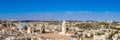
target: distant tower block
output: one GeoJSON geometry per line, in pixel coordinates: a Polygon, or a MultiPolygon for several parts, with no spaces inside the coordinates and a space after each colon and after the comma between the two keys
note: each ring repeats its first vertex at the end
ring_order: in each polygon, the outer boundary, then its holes
{"type": "Polygon", "coordinates": [[[65,35],[67,30],[66,29],[66,21],[64,20],[62,24],[62,34],[65,35]]]}

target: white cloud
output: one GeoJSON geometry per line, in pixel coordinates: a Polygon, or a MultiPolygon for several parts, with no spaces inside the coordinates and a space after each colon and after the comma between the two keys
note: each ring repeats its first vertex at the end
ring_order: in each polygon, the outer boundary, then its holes
{"type": "Polygon", "coordinates": [[[68,14],[73,14],[73,12],[69,11],[65,12],[68,14]]]}
{"type": "Polygon", "coordinates": [[[94,13],[91,11],[78,11],[78,13],[94,13]]]}
{"type": "Polygon", "coordinates": [[[105,13],[111,13],[109,11],[105,11],[105,13]]]}
{"type": "Polygon", "coordinates": [[[54,15],[51,13],[45,13],[41,15],[47,16],[54,15]]]}
{"type": "Polygon", "coordinates": [[[91,11],[66,11],[66,14],[76,14],[87,13],[94,13],[91,11]]]}

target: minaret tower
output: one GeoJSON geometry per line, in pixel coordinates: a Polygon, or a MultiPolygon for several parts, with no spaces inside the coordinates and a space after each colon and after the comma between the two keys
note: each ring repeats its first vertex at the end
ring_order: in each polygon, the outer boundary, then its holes
{"type": "Polygon", "coordinates": [[[66,21],[64,20],[62,24],[62,34],[65,35],[67,30],[66,29],[66,21]]]}

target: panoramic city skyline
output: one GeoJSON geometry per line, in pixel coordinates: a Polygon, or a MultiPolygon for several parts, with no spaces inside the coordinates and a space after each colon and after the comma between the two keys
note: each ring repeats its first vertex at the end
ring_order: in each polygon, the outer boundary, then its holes
{"type": "Polygon", "coordinates": [[[11,1],[7,0],[8,1],[4,0],[5,1],[1,0],[0,3],[0,20],[8,19],[21,20],[44,20],[44,19],[48,20],[46,19],[51,20],[112,20],[119,21],[120,19],[120,4],[119,6],[120,2],[119,4],[120,1],[118,0],[9,0],[11,1]]]}

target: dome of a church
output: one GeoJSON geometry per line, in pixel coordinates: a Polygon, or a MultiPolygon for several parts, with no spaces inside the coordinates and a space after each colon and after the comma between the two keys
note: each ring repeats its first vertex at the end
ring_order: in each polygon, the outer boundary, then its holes
{"type": "Polygon", "coordinates": [[[20,26],[19,24],[17,28],[20,29],[26,29],[28,27],[26,25],[22,24],[20,24],[20,26]]]}

